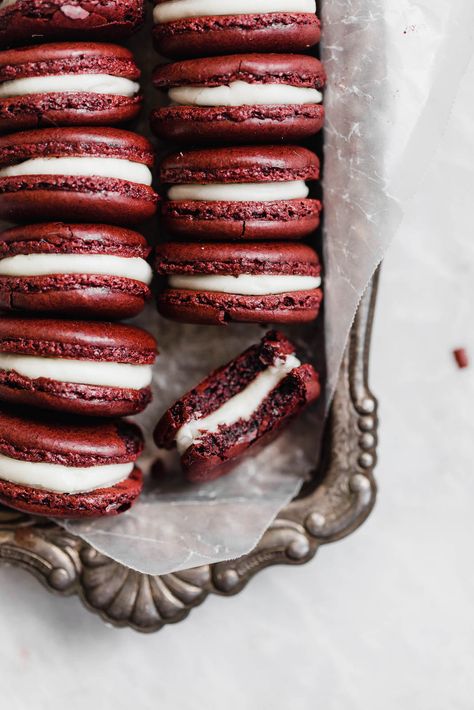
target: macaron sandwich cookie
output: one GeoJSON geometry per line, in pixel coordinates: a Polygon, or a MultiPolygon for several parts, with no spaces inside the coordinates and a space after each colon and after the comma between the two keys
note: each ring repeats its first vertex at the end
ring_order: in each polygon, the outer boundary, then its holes
{"type": "Polygon", "coordinates": [[[135,463],[144,447],[140,430],[133,424],[115,420],[99,422],[73,417],[54,418],[44,413],[33,415],[2,407],[0,411],[0,503],[29,514],[63,518],[85,518],[116,515],[129,509],[142,490],[142,473],[135,463]]]}
{"type": "Polygon", "coordinates": [[[270,52],[275,51],[300,52],[316,44],[320,38],[320,23],[316,16],[316,0],[225,0],[155,0],[154,19],[154,37],[157,50],[163,55],[178,58],[244,52],[270,52]]]}
{"type": "Polygon", "coordinates": [[[0,137],[0,218],[15,222],[62,220],[97,222],[116,224],[133,224],[153,216],[156,210],[157,197],[151,186],[154,151],[149,141],[140,135],[115,128],[74,128],[50,128],[22,132],[0,137]]]}
{"type": "Polygon", "coordinates": [[[138,114],[142,101],[139,82],[140,71],[130,51],[117,45],[90,43],[58,43],[4,51],[0,53],[0,132],[6,132],[48,126],[87,125],[111,125],[131,120],[138,114]]]}
{"type": "Polygon", "coordinates": [[[284,54],[235,54],[231,55],[182,61],[158,67],[154,73],[154,86],[168,93],[170,105],[157,108],[151,114],[151,126],[158,137],[169,141],[200,144],[215,143],[273,143],[298,141],[314,134],[322,128],[324,117],[321,91],[325,82],[325,71],[320,61],[311,56],[284,54]]]}
{"type": "Polygon", "coordinates": [[[305,237],[318,227],[321,204],[317,199],[308,199],[309,189],[305,181],[319,178],[319,160],[315,154],[304,148],[296,146],[252,146],[178,152],[166,157],[160,167],[160,181],[167,186],[167,199],[162,202],[163,228],[175,237],[206,240],[275,239],[297,239],[305,237]]]}
{"type": "Polygon", "coordinates": [[[155,264],[157,273],[168,277],[168,284],[158,297],[158,310],[164,317],[183,322],[216,325],[224,325],[230,322],[279,323],[294,323],[312,321],[317,317],[322,299],[320,262],[317,255],[309,246],[299,243],[260,242],[246,244],[238,243],[189,243],[171,242],[157,247],[155,264]]]}
{"type": "Polygon", "coordinates": [[[136,327],[115,323],[46,319],[35,319],[3,316],[0,320],[0,400],[19,405],[33,406],[75,414],[110,417],[131,415],[142,411],[151,400],[152,367],[156,356],[156,341],[147,332],[136,327]]]}
{"type": "Polygon", "coordinates": [[[143,236],[134,231],[114,226],[83,224],[40,223],[12,228],[0,233],[0,311],[30,311],[41,314],[56,314],[70,317],[111,319],[130,318],[141,312],[151,295],[149,286],[152,279],[152,270],[146,260],[150,250],[143,236]]]}
{"type": "Polygon", "coordinates": [[[133,33],[144,20],[144,0],[0,0],[0,44],[2,48],[14,45],[46,41],[52,39],[114,39],[126,37],[133,33]]]}
{"type": "Polygon", "coordinates": [[[302,364],[296,355],[294,345],[280,332],[268,332],[260,343],[251,347],[231,362],[212,373],[194,389],[186,394],[167,411],[156,427],[154,437],[159,448],[168,449],[177,448],[186,477],[193,482],[202,482],[214,479],[229,471],[243,455],[247,455],[256,445],[263,446],[308,405],[317,399],[320,393],[319,377],[311,364],[302,364]]]}

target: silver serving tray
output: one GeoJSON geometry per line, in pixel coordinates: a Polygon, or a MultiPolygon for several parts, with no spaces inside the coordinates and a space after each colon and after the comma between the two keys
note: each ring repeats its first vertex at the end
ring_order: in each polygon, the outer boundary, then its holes
{"type": "Polygon", "coordinates": [[[312,559],[320,546],[347,536],[363,523],[373,508],[376,495],[376,486],[373,475],[376,462],[377,432],[377,402],[370,391],[368,383],[369,351],[378,280],[377,273],[363,298],[351,332],[329,418],[325,429],[321,459],[316,464],[313,478],[300,495],[277,518],[251,553],[235,561],[203,566],[187,571],[155,577],[136,573],[105,557],[79,539],[72,536],[54,523],[10,511],[0,507],[0,562],[23,568],[35,575],[47,589],[60,595],[77,595],[87,608],[115,626],[130,627],[143,632],[157,631],[167,624],[181,621],[210,594],[231,595],[241,591],[253,576],[267,566],[278,564],[292,565],[305,563],[312,559]]]}

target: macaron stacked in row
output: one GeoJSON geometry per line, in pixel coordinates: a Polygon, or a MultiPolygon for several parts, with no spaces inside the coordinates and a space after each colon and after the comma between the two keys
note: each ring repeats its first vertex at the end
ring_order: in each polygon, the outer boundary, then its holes
{"type": "Polygon", "coordinates": [[[319,226],[322,204],[310,194],[311,184],[320,178],[320,163],[316,153],[296,143],[313,137],[323,126],[322,92],[326,78],[324,68],[316,57],[302,53],[314,47],[321,35],[314,0],[227,0],[154,0],[154,39],[157,50],[177,61],[158,66],[153,75],[153,85],[167,96],[167,103],[152,110],[150,127],[163,142],[181,144],[181,150],[167,154],[159,165],[161,227],[168,241],[156,249],[155,270],[163,279],[157,307],[162,315],[180,321],[207,324],[224,324],[234,321],[265,323],[300,323],[316,319],[322,299],[321,269],[317,254],[308,244],[298,243],[310,237],[319,226]]]}
{"type": "MultiPolygon", "coordinates": [[[[315,320],[322,301],[320,261],[307,241],[319,226],[322,203],[310,194],[310,185],[321,177],[318,155],[297,143],[312,138],[323,126],[322,90],[326,79],[323,65],[314,57],[304,53],[320,40],[320,25],[313,0],[154,0],[154,39],[157,50],[176,61],[157,67],[152,80],[167,102],[151,113],[151,129],[163,141],[181,146],[163,158],[159,167],[161,228],[167,239],[156,247],[155,270],[165,283],[158,296],[158,311],[167,318],[188,323],[223,325],[233,322],[274,323],[301,323],[315,320]]],[[[280,332],[270,330],[261,341],[210,375],[168,409],[156,427],[155,440],[159,448],[178,450],[186,477],[191,481],[209,481],[229,471],[241,457],[269,441],[320,394],[319,376],[312,365],[300,362],[293,343],[280,332]]]]}
{"type": "Polygon", "coordinates": [[[154,338],[144,330],[113,321],[138,315],[149,298],[152,272],[147,260],[150,250],[142,234],[127,228],[155,215],[158,198],[152,187],[153,147],[143,136],[115,127],[137,117],[141,107],[140,70],[131,52],[122,46],[95,41],[124,38],[137,28],[144,18],[144,0],[4,0],[0,4],[0,46],[10,48],[0,52],[0,192],[0,217],[13,225],[0,234],[0,356],[0,502],[25,512],[69,518],[116,514],[127,510],[142,491],[142,474],[136,464],[144,443],[138,427],[119,418],[141,412],[151,400],[152,367],[158,350],[154,338]]]}

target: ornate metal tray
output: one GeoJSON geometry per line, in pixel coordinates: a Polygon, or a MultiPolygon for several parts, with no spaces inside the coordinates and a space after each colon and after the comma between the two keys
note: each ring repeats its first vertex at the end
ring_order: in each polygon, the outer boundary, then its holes
{"type": "Polygon", "coordinates": [[[154,577],[131,571],[103,556],[53,523],[18,514],[0,507],[0,561],[26,569],[37,577],[50,591],[63,595],[77,595],[88,609],[116,626],[129,626],[141,632],[155,632],[165,625],[181,621],[210,594],[231,595],[241,591],[253,575],[269,565],[306,563],[314,556],[319,546],[346,537],[364,522],[374,505],[376,493],[373,471],[376,464],[377,429],[377,403],[370,391],[368,383],[369,350],[378,279],[377,273],[362,300],[343,361],[335,397],[324,435],[322,455],[312,481],[303,491],[276,519],[253,552],[235,561],[204,566],[180,573],[154,577]]]}

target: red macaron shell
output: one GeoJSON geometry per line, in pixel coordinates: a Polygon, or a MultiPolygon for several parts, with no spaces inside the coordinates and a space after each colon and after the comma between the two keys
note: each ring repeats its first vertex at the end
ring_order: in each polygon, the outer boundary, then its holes
{"type": "Polygon", "coordinates": [[[172,58],[182,58],[252,52],[299,52],[304,51],[318,43],[321,35],[320,23],[316,15],[309,13],[276,12],[255,14],[211,16],[183,19],[161,24],[155,24],[153,32],[156,49],[165,56],[172,58]]]}
{"type": "MultiPolygon", "coordinates": [[[[157,273],[161,275],[180,274],[190,275],[205,274],[224,274],[236,276],[243,274],[316,275],[320,275],[320,264],[316,253],[309,247],[303,244],[257,243],[246,244],[236,243],[216,243],[196,244],[168,243],[157,247],[155,265],[157,273]]],[[[181,322],[215,325],[224,325],[230,322],[275,323],[296,323],[312,321],[318,316],[322,300],[322,292],[319,288],[309,290],[266,295],[243,295],[167,287],[158,296],[157,303],[159,312],[165,317],[181,322]]]]}
{"type": "MultiPolygon", "coordinates": [[[[141,109],[142,97],[138,95],[132,97],[77,91],[42,93],[0,98],[0,132],[9,132],[45,126],[84,125],[111,125],[128,121],[136,117],[141,109]]],[[[77,74],[105,74],[137,81],[140,76],[140,71],[130,51],[117,45],[92,43],[55,43],[0,52],[0,82],[7,82],[26,78],[48,76],[63,76],[77,74]]]]}
{"type": "Polygon", "coordinates": [[[0,10],[0,46],[4,47],[31,42],[41,42],[51,39],[98,39],[103,40],[123,38],[133,33],[145,19],[145,0],[67,0],[19,0],[14,4],[0,10]]]}
{"type": "MultiPolygon", "coordinates": [[[[77,274],[66,273],[37,276],[0,276],[0,309],[8,311],[28,311],[40,314],[56,314],[70,317],[112,319],[130,318],[140,313],[151,296],[151,291],[147,284],[128,278],[111,275],[77,274]]],[[[12,228],[0,234],[0,265],[2,259],[18,255],[45,254],[108,254],[121,257],[147,259],[150,250],[143,236],[130,230],[104,225],[90,225],[51,223],[12,228]]]]}
{"type": "MultiPolygon", "coordinates": [[[[128,422],[117,420],[95,423],[85,419],[63,417],[59,419],[45,413],[34,416],[28,415],[23,411],[1,408],[0,413],[0,454],[18,460],[75,467],[87,467],[135,462],[143,450],[143,438],[139,428],[128,422]]],[[[0,502],[11,507],[30,514],[69,518],[117,514],[129,508],[141,491],[142,477],[140,470],[135,467],[129,478],[113,487],[71,495],[16,484],[0,479],[0,502]]]]}
{"type": "Polygon", "coordinates": [[[53,223],[39,223],[14,227],[0,232],[0,259],[19,254],[42,253],[58,253],[81,254],[86,253],[105,254],[112,253],[117,256],[129,257],[148,258],[150,251],[147,241],[140,233],[123,227],[99,224],[51,222],[53,223]]]}
{"type": "Polygon", "coordinates": [[[300,200],[282,200],[269,202],[181,201],[162,201],[161,212],[163,230],[176,238],[186,240],[191,239],[203,241],[212,240],[218,241],[235,240],[296,240],[305,238],[319,226],[320,220],[321,203],[313,198],[300,200]]]}
{"type": "MultiPolygon", "coordinates": [[[[298,141],[312,136],[322,128],[324,121],[324,107],[319,104],[273,105],[255,105],[204,107],[200,106],[174,105],[157,108],[151,113],[151,125],[154,132],[162,139],[185,144],[258,143],[273,143],[298,141]]],[[[182,61],[158,67],[153,78],[155,87],[165,90],[179,86],[198,86],[215,87],[237,81],[261,84],[287,84],[292,86],[322,89],[326,80],[326,74],[323,66],[319,60],[311,56],[283,54],[247,54],[182,61]]]]}
{"type": "Polygon", "coordinates": [[[277,54],[264,54],[252,53],[252,54],[209,57],[166,64],[156,68],[153,77],[153,83],[156,88],[167,90],[172,87],[183,86],[198,86],[215,87],[237,81],[262,84],[275,83],[309,88],[322,89],[326,81],[326,73],[321,62],[314,57],[307,55],[277,54]]]}
{"type": "MultiPolygon", "coordinates": [[[[230,471],[238,459],[269,443],[289,421],[320,395],[319,377],[311,364],[303,364],[292,371],[265,399],[248,420],[240,420],[232,425],[220,427],[218,432],[202,436],[200,440],[186,450],[181,458],[182,466],[189,481],[198,482],[213,480],[230,471]]],[[[159,448],[172,449],[176,446],[176,436],[181,427],[195,420],[197,411],[202,418],[217,410],[232,398],[244,390],[256,377],[274,363],[276,359],[283,358],[295,352],[295,347],[282,333],[270,331],[256,344],[230,362],[214,371],[203,381],[174,404],[164,415],[155,429],[154,438],[159,448]]]]}
{"type": "MultiPolygon", "coordinates": [[[[137,365],[153,363],[157,352],[155,339],[144,330],[122,324],[9,317],[3,317],[0,321],[0,352],[51,358],[79,359],[102,362],[128,363],[137,365]]],[[[139,390],[125,387],[116,387],[69,383],[47,378],[30,379],[14,371],[0,370],[0,399],[15,404],[35,406],[75,414],[104,417],[132,415],[142,411],[151,400],[151,390],[148,386],[139,390]]]]}
{"type": "Polygon", "coordinates": [[[152,335],[138,327],[119,323],[95,322],[4,316],[0,320],[0,352],[4,352],[42,357],[77,359],[136,364],[153,364],[157,351],[156,342],[152,335]]]}
{"type": "Polygon", "coordinates": [[[166,156],[161,163],[159,172],[160,182],[167,184],[182,184],[245,183],[302,180],[317,180],[320,174],[320,162],[318,156],[311,151],[300,146],[246,146],[180,151],[166,156]]]}
{"type": "Polygon", "coordinates": [[[138,458],[144,447],[143,437],[140,430],[136,425],[124,420],[112,420],[98,423],[82,418],[60,418],[48,413],[28,414],[18,409],[1,407],[0,412],[0,453],[11,458],[33,462],[45,462],[67,466],[84,467],[133,462],[138,458]]]}
{"type": "MultiPolygon", "coordinates": [[[[157,195],[150,186],[121,179],[112,178],[52,175],[25,175],[10,177],[0,177],[0,218],[15,222],[56,219],[78,221],[93,221],[117,224],[133,224],[149,218],[156,213],[157,195]]],[[[77,157],[86,156],[119,158],[152,166],[154,161],[153,148],[148,140],[137,134],[115,128],[54,128],[23,132],[0,137],[0,168],[39,157],[77,157]]]]}
{"type": "Polygon", "coordinates": [[[219,244],[211,243],[177,243],[169,242],[157,246],[155,252],[155,270],[160,275],[181,274],[185,275],[204,274],[226,274],[236,276],[243,274],[321,275],[321,266],[317,253],[306,244],[255,243],[245,244],[223,243],[219,244]]]}
{"type": "Polygon", "coordinates": [[[164,317],[178,322],[208,325],[226,325],[233,322],[267,324],[288,324],[312,322],[319,315],[322,299],[322,291],[318,289],[314,290],[262,296],[248,296],[178,289],[168,289],[159,294],[157,301],[159,313],[164,317]]]}
{"type": "MultiPolygon", "coordinates": [[[[316,229],[320,220],[321,202],[313,199],[285,200],[249,202],[175,200],[164,200],[161,207],[162,223],[165,230],[177,238],[207,240],[248,240],[297,239],[303,238],[316,229]]],[[[318,157],[307,149],[297,146],[247,146],[241,147],[186,151],[171,154],[164,159],[160,167],[160,181],[167,184],[258,183],[303,180],[316,180],[319,176],[320,166],[318,157]]]]}
{"type": "Polygon", "coordinates": [[[308,139],[323,128],[325,112],[321,104],[290,106],[267,106],[209,107],[169,106],[152,110],[151,127],[155,134],[163,140],[185,145],[202,144],[220,144],[233,143],[237,144],[290,142],[308,139]]]}
{"type": "Polygon", "coordinates": [[[135,467],[128,478],[112,487],[76,494],[68,494],[46,491],[41,489],[17,485],[0,479],[0,503],[13,509],[32,515],[46,516],[61,519],[83,519],[115,516],[123,513],[130,509],[140,495],[143,489],[143,474],[139,468],[135,467]]]}

